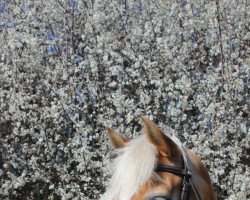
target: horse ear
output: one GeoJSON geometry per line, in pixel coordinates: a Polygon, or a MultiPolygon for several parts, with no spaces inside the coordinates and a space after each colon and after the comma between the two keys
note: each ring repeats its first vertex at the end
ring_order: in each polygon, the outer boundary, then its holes
{"type": "Polygon", "coordinates": [[[108,132],[108,134],[110,141],[112,145],[115,149],[122,148],[126,145],[124,144],[129,141],[129,139],[120,135],[121,134],[116,133],[113,129],[109,128],[107,128],[108,132]]]}
{"type": "Polygon", "coordinates": [[[178,146],[172,141],[172,139],[162,132],[153,121],[149,120],[148,118],[144,116],[142,119],[144,126],[144,131],[147,136],[148,140],[154,145],[155,145],[160,155],[168,158],[169,159],[174,159],[178,157],[179,157],[180,153],[178,146]]]}

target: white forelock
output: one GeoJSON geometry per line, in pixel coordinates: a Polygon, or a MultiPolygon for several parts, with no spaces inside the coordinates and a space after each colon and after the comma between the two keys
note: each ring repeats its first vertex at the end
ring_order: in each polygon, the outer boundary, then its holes
{"type": "Polygon", "coordinates": [[[111,179],[110,184],[106,192],[100,200],[131,200],[132,196],[136,193],[141,186],[153,176],[153,172],[155,165],[157,161],[157,152],[155,147],[153,144],[149,143],[145,135],[143,135],[136,139],[131,141],[126,147],[118,151],[119,156],[115,159],[114,171],[111,179]]]}

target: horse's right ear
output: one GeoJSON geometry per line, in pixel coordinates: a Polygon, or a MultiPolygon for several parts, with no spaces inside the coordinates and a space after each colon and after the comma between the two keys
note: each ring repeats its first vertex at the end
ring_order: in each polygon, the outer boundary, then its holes
{"type": "Polygon", "coordinates": [[[156,147],[158,151],[161,156],[167,157],[170,159],[174,159],[178,158],[179,159],[182,155],[177,145],[172,140],[172,139],[162,132],[153,121],[149,120],[146,116],[142,117],[142,120],[144,124],[144,131],[147,136],[149,142],[150,142],[156,147]]]}
{"type": "Polygon", "coordinates": [[[129,140],[127,137],[124,137],[117,133],[112,129],[111,128],[107,128],[108,132],[108,134],[110,141],[112,145],[115,149],[123,148],[125,145],[129,140]]]}

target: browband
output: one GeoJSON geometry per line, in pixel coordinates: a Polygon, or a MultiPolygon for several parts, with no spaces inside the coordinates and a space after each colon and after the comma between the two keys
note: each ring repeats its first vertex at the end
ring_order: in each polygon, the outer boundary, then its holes
{"type": "Polygon", "coordinates": [[[155,171],[165,172],[169,172],[177,175],[187,176],[187,177],[191,178],[191,174],[189,173],[187,169],[183,169],[168,165],[160,164],[158,164],[155,169],[155,171]]]}

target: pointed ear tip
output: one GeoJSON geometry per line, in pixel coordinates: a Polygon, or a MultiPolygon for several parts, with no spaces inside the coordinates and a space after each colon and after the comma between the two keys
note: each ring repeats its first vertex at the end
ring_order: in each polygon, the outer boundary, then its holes
{"type": "Polygon", "coordinates": [[[154,121],[152,121],[146,116],[142,116],[142,121],[144,125],[145,127],[145,125],[148,126],[155,124],[152,122],[154,121]]]}
{"type": "Polygon", "coordinates": [[[114,132],[112,128],[108,127],[106,128],[109,135],[111,133],[114,132]]]}
{"type": "Polygon", "coordinates": [[[148,117],[144,115],[144,116],[141,117],[142,121],[145,122],[149,121],[148,117]]]}

